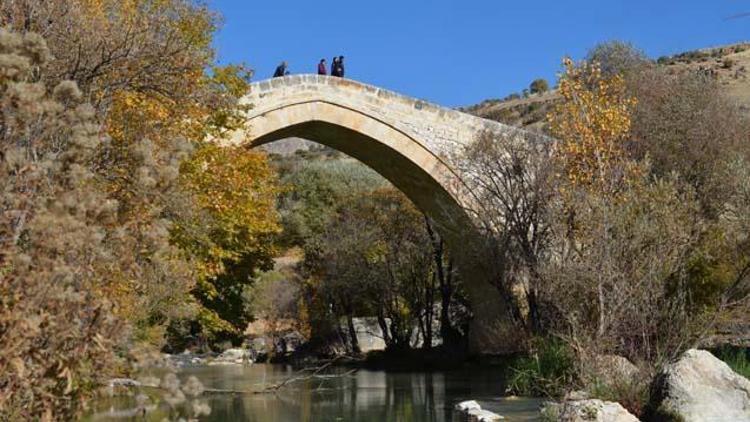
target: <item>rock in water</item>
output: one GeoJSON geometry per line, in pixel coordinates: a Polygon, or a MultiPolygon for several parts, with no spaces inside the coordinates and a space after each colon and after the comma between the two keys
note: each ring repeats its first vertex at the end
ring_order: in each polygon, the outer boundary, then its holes
{"type": "Polygon", "coordinates": [[[579,400],[567,401],[563,403],[549,403],[544,406],[542,413],[544,420],[564,422],[640,422],[637,418],[631,414],[618,403],[599,400],[600,399],[588,399],[586,400],[579,400]]]}
{"type": "Polygon", "coordinates": [[[707,351],[692,349],[687,351],[675,362],[667,366],[655,380],[652,386],[651,401],[649,405],[649,414],[656,420],[688,422],[750,422],[750,381],[734,372],[730,367],[707,351]]]}
{"type": "Polygon", "coordinates": [[[459,403],[455,405],[455,409],[462,412],[467,412],[470,410],[475,409],[479,409],[481,408],[479,404],[475,401],[473,400],[467,400],[469,401],[464,401],[459,403]]]}
{"type": "Polygon", "coordinates": [[[475,400],[469,400],[458,403],[454,406],[455,410],[472,422],[493,422],[503,420],[504,417],[489,411],[481,409],[481,407],[475,400]]]}
{"type": "Polygon", "coordinates": [[[225,364],[237,364],[252,363],[250,352],[249,350],[238,348],[231,348],[224,351],[211,362],[210,361],[209,365],[225,364]]]}
{"type": "Polygon", "coordinates": [[[489,411],[480,408],[478,409],[470,409],[467,413],[470,421],[483,422],[494,422],[504,420],[504,417],[489,411]]]}

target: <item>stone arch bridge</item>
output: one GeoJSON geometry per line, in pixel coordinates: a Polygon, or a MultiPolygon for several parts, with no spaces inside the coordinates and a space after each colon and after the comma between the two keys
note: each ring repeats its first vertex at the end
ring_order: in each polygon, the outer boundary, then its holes
{"type": "Polygon", "coordinates": [[[461,159],[461,151],[485,132],[503,138],[525,134],[522,130],[395,93],[387,90],[347,79],[315,75],[295,75],[253,83],[241,103],[252,106],[247,113],[246,129],[233,134],[229,140],[233,144],[253,147],[291,137],[298,137],[331,147],[359,160],[379,173],[408,196],[414,204],[433,219],[455,258],[466,285],[475,315],[470,342],[473,350],[480,352],[500,352],[508,349],[494,341],[504,337],[503,305],[496,290],[489,285],[471,248],[477,239],[477,232],[468,211],[476,198],[466,178],[475,176],[462,173],[454,163],[461,159]]]}

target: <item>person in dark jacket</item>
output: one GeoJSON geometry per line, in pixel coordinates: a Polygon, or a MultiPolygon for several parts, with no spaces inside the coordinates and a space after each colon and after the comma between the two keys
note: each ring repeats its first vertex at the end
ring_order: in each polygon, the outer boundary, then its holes
{"type": "Polygon", "coordinates": [[[339,58],[335,57],[332,60],[331,71],[330,75],[333,76],[339,76],[338,71],[338,59],[339,58]]]}
{"type": "Polygon", "coordinates": [[[289,74],[288,73],[287,67],[288,65],[286,61],[283,61],[276,69],[273,75],[274,79],[276,77],[282,77],[289,74]]]}
{"type": "Polygon", "coordinates": [[[326,60],[325,59],[321,59],[318,65],[318,75],[327,75],[326,62],[326,60]]]}
{"type": "Polygon", "coordinates": [[[344,63],[344,57],[343,55],[338,57],[338,72],[337,70],[338,76],[343,78],[345,76],[344,63]]]}

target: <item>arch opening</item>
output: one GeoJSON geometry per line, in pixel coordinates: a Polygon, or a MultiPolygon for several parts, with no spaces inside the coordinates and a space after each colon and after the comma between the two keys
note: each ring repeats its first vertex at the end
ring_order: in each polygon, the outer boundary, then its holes
{"type": "Polygon", "coordinates": [[[432,219],[450,247],[454,244],[460,245],[466,238],[476,234],[472,224],[459,198],[451,190],[462,183],[445,162],[412,137],[388,124],[361,112],[327,102],[308,101],[302,103],[288,104],[247,120],[252,138],[244,141],[249,147],[255,147],[292,137],[302,138],[332,148],[358,160],[378,173],[406,195],[418,208],[432,219]]]}

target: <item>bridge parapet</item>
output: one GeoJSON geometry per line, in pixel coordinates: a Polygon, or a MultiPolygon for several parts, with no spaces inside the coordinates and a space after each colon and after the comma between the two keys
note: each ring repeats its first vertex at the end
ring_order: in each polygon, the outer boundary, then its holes
{"type": "Polygon", "coordinates": [[[318,102],[334,104],[361,113],[399,130],[423,145],[427,149],[444,158],[476,139],[477,133],[490,132],[498,134],[510,134],[519,132],[519,129],[493,121],[484,119],[418,99],[409,97],[386,89],[348,79],[319,75],[293,75],[253,83],[247,96],[243,98],[243,102],[253,107],[248,113],[248,121],[282,107],[297,103],[318,102]]]}

